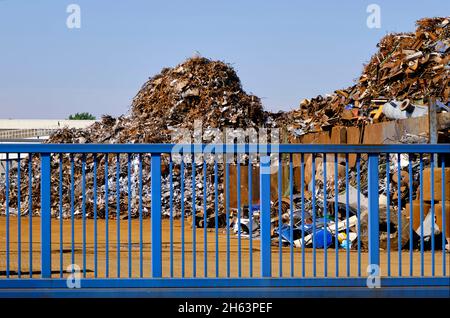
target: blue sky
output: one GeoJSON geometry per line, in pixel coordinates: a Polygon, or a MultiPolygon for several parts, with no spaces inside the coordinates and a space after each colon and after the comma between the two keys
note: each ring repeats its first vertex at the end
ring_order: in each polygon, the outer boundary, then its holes
{"type": "Polygon", "coordinates": [[[163,67],[174,66],[198,51],[202,56],[231,63],[241,79],[245,90],[261,97],[265,108],[272,110],[287,110],[297,107],[301,99],[331,92],[336,89],[349,86],[360,75],[363,65],[375,51],[379,39],[388,32],[406,32],[415,30],[414,20],[425,17],[450,15],[450,0],[352,1],[243,1],[231,0],[223,1],[193,0],[189,1],[99,0],[0,0],[0,118],[66,118],[71,113],[87,111],[97,116],[108,114],[116,116],[127,112],[133,97],[148,77],[158,73],[163,67]],[[366,26],[367,6],[373,2],[381,7],[381,29],[371,29],[366,26]],[[81,29],[66,28],[67,6],[73,2],[81,7],[81,29]]]}

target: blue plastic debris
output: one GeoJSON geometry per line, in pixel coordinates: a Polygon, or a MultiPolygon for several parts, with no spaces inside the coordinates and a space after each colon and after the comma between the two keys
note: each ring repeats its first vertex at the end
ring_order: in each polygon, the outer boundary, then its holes
{"type": "Polygon", "coordinates": [[[346,249],[348,245],[349,244],[347,239],[343,241],[342,242],[340,245],[340,247],[346,249]]]}
{"type": "MultiPolygon", "coordinates": [[[[297,227],[293,227],[293,238],[292,242],[291,242],[290,235],[290,225],[288,224],[282,224],[281,227],[281,237],[283,240],[292,243],[293,245],[293,241],[301,237],[301,228],[297,227]]],[[[274,233],[277,235],[280,235],[279,229],[278,227],[274,229],[274,233]]]]}
{"type": "Polygon", "coordinates": [[[354,105],[350,103],[351,104],[346,105],[345,108],[347,110],[349,110],[353,109],[354,105]]]}
{"type": "Polygon", "coordinates": [[[321,229],[321,230],[315,232],[314,239],[316,248],[324,248],[324,236],[326,236],[326,242],[328,248],[331,245],[332,241],[332,234],[327,230],[325,230],[321,229]]]}

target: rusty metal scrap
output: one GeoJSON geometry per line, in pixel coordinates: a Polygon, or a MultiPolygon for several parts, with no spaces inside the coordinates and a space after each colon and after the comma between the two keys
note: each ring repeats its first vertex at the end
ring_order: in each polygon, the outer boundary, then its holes
{"type": "Polygon", "coordinates": [[[413,33],[394,33],[386,35],[377,46],[379,50],[372,57],[364,69],[356,84],[345,89],[336,90],[333,94],[302,100],[298,108],[282,116],[279,120],[279,125],[293,125],[290,131],[293,136],[300,136],[309,132],[328,130],[334,125],[353,126],[361,124],[369,124],[379,120],[390,120],[385,117],[380,118],[380,105],[391,100],[409,100],[418,105],[427,105],[428,99],[435,98],[445,104],[449,104],[450,86],[449,80],[450,68],[450,17],[426,18],[417,21],[417,30],[413,33]]]}
{"type": "MultiPolygon", "coordinates": [[[[286,127],[288,133],[297,136],[312,132],[331,129],[335,125],[352,126],[379,121],[388,120],[381,111],[381,105],[392,100],[403,101],[407,99],[416,105],[425,105],[430,97],[440,99],[444,112],[449,103],[450,18],[432,18],[417,21],[417,30],[413,33],[387,34],[378,45],[379,50],[370,60],[356,84],[345,89],[336,90],[333,94],[302,100],[299,108],[288,112],[273,113],[264,110],[259,97],[244,92],[239,78],[231,66],[221,61],[214,61],[201,57],[193,57],[172,68],[165,68],[146,82],[135,96],[128,113],[117,118],[106,115],[99,121],[85,129],[60,129],[50,136],[48,143],[167,143],[177,141],[171,138],[176,129],[188,129],[192,134],[196,120],[200,121],[204,132],[207,128],[243,128],[286,127]]],[[[127,155],[121,155],[119,176],[120,198],[120,213],[116,213],[116,157],[112,155],[97,154],[97,214],[104,218],[107,205],[110,217],[127,216],[128,198],[128,184],[127,155]],[[105,181],[109,186],[109,197],[105,196],[105,181]],[[108,160],[109,169],[105,177],[105,164],[108,160]]],[[[185,199],[192,200],[193,181],[197,191],[196,202],[185,201],[186,214],[192,213],[194,204],[197,212],[203,210],[203,173],[207,176],[207,224],[201,226],[211,226],[214,209],[209,203],[214,202],[213,171],[211,163],[204,172],[201,164],[197,166],[196,180],[192,180],[192,163],[185,168],[185,199]]],[[[28,212],[28,159],[23,159],[21,163],[21,176],[17,176],[17,168],[11,168],[10,204],[13,210],[17,201],[17,180],[21,179],[22,214],[28,212]]],[[[70,158],[65,154],[63,158],[62,203],[63,218],[71,215],[70,174],[70,158]]],[[[81,164],[82,155],[74,155],[74,215],[80,215],[82,210],[81,164]]],[[[150,187],[150,156],[143,156],[143,215],[150,215],[151,192],[150,187]]],[[[90,217],[93,212],[93,166],[94,156],[89,154],[86,158],[86,211],[90,217]]],[[[59,216],[59,156],[52,156],[52,212],[54,216],[59,216]]],[[[131,183],[132,217],[138,216],[138,155],[133,155],[130,159],[132,163],[131,183]]],[[[170,199],[168,155],[163,157],[162,176],[162,202],[164,215],[169,213],[170,199]]],[[[39,157],[32,156],[33,183],[32,194],[33,213],[39,213],[39,157]]],[[[180,173],[179,166],[174,165],[173,184],[173,203],[175,216],[179,215],[181,206],[180,173]]],[[[218,177],[219,189],[219,212],[221,224],[224,203],[223,184],[224,175],[223,166],[219,165],[218,177]]],[[[362,159],[361,175],[362,190],[365,195],[365,167],[362,159]]],[[[5,188],[0,190],[0,207],[3,214],[5,202],[5,188]]],[[[283,217],[287,214],[290,205],[283,199],[282,204],[283,217]]],[[[405,136],[405,142],[412,140],[417,143],[420,136],[405,136]]],[[[350,172],[350,183],[354,185],[356,178],[354,168],[350,172]]],[[[415,159],[412,180],[417,180],[417,161],[415,159]]],[[[401,188],[403,201],[408,190],[402,183],[401,188]]],[[[323,183],[319,177],[317,191],[322,191],[323,183]]],[[[345,183],[339,178],[339,193],[345,183]]],[[[278,203],[273,208],[274,212],[278,211],[278,203]]],[[[305,191],[307,202],[310,192],[305,191]]],[[[335,195],[332,189],[327,195],[335,195]]]]}

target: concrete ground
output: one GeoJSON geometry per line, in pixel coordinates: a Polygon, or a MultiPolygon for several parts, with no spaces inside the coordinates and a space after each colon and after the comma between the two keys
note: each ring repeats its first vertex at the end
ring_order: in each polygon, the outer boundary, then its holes
{"type": "MultiPolygon", "coordinates": [[[[339,276],[347,277],[347,266],[351,277],[357,277],[359,268],[361,276],[367,277],[368,253],[361,252],[361,265],[358,269],[358,254],[356,250],[351,250],[347,258],[346,250],[340,249],[338,254],[339,276]]],[[[29,248],[29,217],[21,217],[21,276],[29,276],[30,265],[29,248]]],[[[131,277],[140,277],[139,220],[133,219],[131,223],[131,277]]],[[[98,277],[106,277],[106,259],[106,224],[105,220],[97,220],[98,231],[97,242],[98,247],[97,264],[98,277]]],[[[151,230],[150,219],[144,219],[143,224],[143,236],[142,271],[144,277],[151,277],[151,230]]],[[[129,258],[128,239],[128,220],[120,220],[120,277],[129,276],[128,262],[129,258]]],[[[94,258],[94,221],[90,219],[86,221],[86,277],[94,277],[95,269],[94,258]]],[[[181,220],[174,220],[173,265],[173,277],[182,277],[181,220]]],[[[40,275],[40,218],[34,217],[32,223],[32,268],[33,276],[40,275]]],[[[17,277],[18,263],[18,244],[17,217],[10,217],[10,270],[13,277],[17,277]]],[[[109,277],[117,277],[117,239],[116,232],[117,220],[109,220],[109,277]]],[[[60,277],[60,267],[59,219],[52,219],[52,267],[53,277],[60,277]]],[[[170,221],[164,218],[162,231],[163,251],[163,276],[170,277],[171,260],[170,255],[170,221]]],[[[185,277],[193,277],[193,251],[192,228],[189,221],[185,221],[185,277]]],[[[207,229],[207,277],[216,277],[215,237],[215,229],[207,229]]],[[[63,220],[63,271],[72,263],[71,220],[63,220]]],[[[225,229],[219,229],[218,260],[220,277],[227,277],[227,243],[225,229]]],[[[196,277],[204,277],[204,229],[196,229],[196,277]]],[[[75,219],[74,262],[83,270],[82,219],[75,219]]],[[[6,278],[6,219],[3,215],[0,219],[0,278],[6,278]]],[[[230,277],[238,277],[238,239],[233,233],[230,238],[230,277]]],[[[249,239],[241,238],[241,277],[249,277],[250,259],[249,239]]],[[[253,240],[252,254],[253,258],[253,277],[260,277],[260,240],[253,240]]],[[[305,277],[314,277],[314,254],[312,249],[308,247],[305,251],[304,263],[305,277]]],[[[283,247],[282,252],[282,274],[286,277],[291,275],[290,247],[283,247]]],[[[294,277],[301,277],[303,268],[302,250],[294,247],[294,277]]],[[[323,249],[316,249],[316,277],[324,277],[325,254],[323,249]]],[[[335,261],[336,257],[334,248],[327,250],[327,276],[336,277],[335,261]]],[[[280,274],[278,245],[273,245],[272,250],[272,273],[276,278],[280,274]]],[[[424,276],[431,276],[433,266],[432,253],[428,250],[424,255],[423,264],[424,276]]],[[[401,253],[402,265],[402,276],[410,276],[410,254],[407,249],[401,253]]],[[[435,251],[434,266],[436,276],[442,276],[443,264],[443,255],[442,250],[435,251]]],[[[413,251],[413,276],[421,276],[421,257],[419,251],[413,251]]],[[[391,276],[398,276],[398,251],[391,251],[390,256],[391,276]]],[[[387,251],[380,251],[381,275],[387,277],[388,265],[387,251]]],[[[448,276],[450,271],[450,253],[445,253],[448,276]]],[[[63,273],[63,277],[67,277],[69,273],[63,273]]]]}

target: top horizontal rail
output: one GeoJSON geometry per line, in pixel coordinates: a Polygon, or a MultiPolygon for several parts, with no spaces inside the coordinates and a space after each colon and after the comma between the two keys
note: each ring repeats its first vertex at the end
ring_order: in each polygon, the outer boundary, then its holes
{"type": "Polygon", "coordinates": [[[266,153],[450,153],[450,144],[398,144],[376,145],[331,144],[241,144],[187,144],[183,145],[175,144],[0,144],[0,153],[170,153],[174,152],[179,153],[201,153],[205,152],[218,153],[257,153],[261,152],[266,153]]]}

